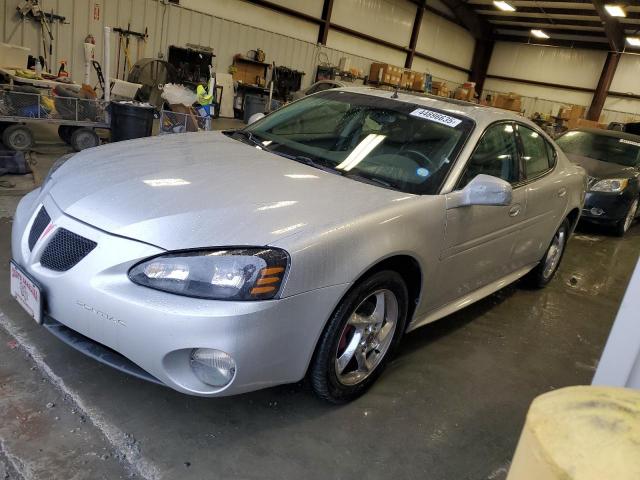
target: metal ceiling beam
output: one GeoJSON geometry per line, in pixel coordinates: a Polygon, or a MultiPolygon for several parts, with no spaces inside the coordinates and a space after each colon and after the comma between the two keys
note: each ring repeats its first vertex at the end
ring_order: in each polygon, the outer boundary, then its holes
{"type": "MultiPolygon", "coordinates": [[[[512,0],[508,3],[517,8],[536,7],[546,9],[557,9],[555,8],[578,10],[596,10],[592,3],[588,2],[571,2],[524,0],[512,0]]],[[[493,6],[493,0],[471,0],[467,3],[479,6],[484,5],[489,6],[493,6]]]]}
{"type": "Polygon", "coordinates": [[[607,51],[611,50],[607,42],[592,42],[576,41],[552,39],[546,40],[544,41],[538,40],[527,42],[525,38],[521,36],[505,35],[496,35],[496,40],[501,41],[541,46],[571,48],[578,48],[607,51]]]}
{"type": "Polygon", "coordinates": [[[493,40],[477,40],[476,42],[472,59],[471,71],[469,75],[469,80],[476,83],[476,90],[480,96],[483,90],[488,71],[490,61],[492,56],[495,43],[493,40]]]}
{"type": "Polygon", "coordinates": [[[307,21],[316,24],[321,24],[322,20],[313,16],[309,15],[287,7],[277,4],[267,0],[243,0],[252,4],[274,11],[288,15],[292,17],[307,21]]]}
{"type": "Polygon", "coordinates": [[[405,63],[405,68],[411,68],[415,54],[416,50],[417,42],[424,13],[426,2],[426,0],[421,0],[421,2],[416,5],[416,12],[412,29],[409,45],[409,52],[407,52],[405,63]]]}
{"type": "Polygon", "coordinates": [[[611,49],[617,52],[624,51],[625,37],[624,29],[616,19],[608,15],[604,7],[605,4],[603,0],[592,0],[594,6],[603,24],[611,49]]]}
{"type": "Polygon", "coordinates": [[[496,10],[477,10],[478,14],[483,17],[492,17],[504,19],[507,18],[516,18],[518,17],[527,18],[562,20],[567,20],[587,22],[594,22],[601,23],[601,21],[597,15],[591,15],[586,12],[580,13],[562,14],[525,11],[507,12],[496,10]]]}
{"type": "Polygon", "coordinates": [[[587,116],[587,120],[598,121],[604,107],[605,102],[611,86],[618,64],[622,54],[618,52],[608,52],[606,60],[595,92],[587,116]]]}
{"type": "Polygon", "coordinates": [[[528,29],[534,28],[555,30],[560,31],[587,32],[595,32],[604,34],[604,27],[597,25],[584,25],[547,23],[531,21],[525,21],[521,22],[517,21],[508,21],[496,20],[490,22],[497,28],[521,27],[528,29]]]}
{"type": "Polygon", "coordinates": [[[492,5],[479,5],[475,6],[475,11],[482,15],[496,13],[500,15],[507,16],[516,15],[522,13],[533,13],[539,16],[564,15],[569,15],[592,16],[597,19],[598,15],[594,9],[587,9],[583,10],[573,9],[568,9],[557,7],[553,9],[541,8],[534,4],[524,7],[516,7],[516,11],[512,12],[505,12],[496,9],[496,7],[492,5]]]}
{"type": "MultiPolygon", "coordinates": [[[[580,34],[575,34],[565,31],[554,31],[550,29],[544,29],[545,32],[551,34],[551,40],[557,40],[572,41],[608,45],[607,39],[604,35],[599,36],[580,34]]],[[[530,31],[526,29],[504,28],[500,28],[495,32],[499,35],[519,37],[520,38],[541,43],[546,43],[548,40],[538,38],[533,36],[530,31]]]]}
{"type": "Polygon", "coordinates": [[[487,20],[478,15],[474,9],[465,2],[461,0],[441,0],[442,3],[449,8],[464,27],[477,39],[484,40],[490,40],[493,36],[493,29],[487,20]]]}
{"type": "Polygon", "coordinates": [[[318,43],[324,45],[327,43],[328,33],[330,29],[331,17],[333,6],[334,0],[324,0],[322,13],[321,16],[322,23],[320,24],[318,38],[318,43]]]}

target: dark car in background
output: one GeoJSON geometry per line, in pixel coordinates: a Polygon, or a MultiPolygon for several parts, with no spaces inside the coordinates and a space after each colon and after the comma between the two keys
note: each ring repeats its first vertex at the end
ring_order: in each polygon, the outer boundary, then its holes
{"type": "Polygon", "coordinates": [[[625,234],[638,214],[638,206],[640,195],[640,135],[617,131],[594,129],[579,129],[566,132],[556,140],[558,144],[572,162],[581,166],[588,172],[588,189],[582,214],[582,219],[610,226],[617,235],[621,236],[625,234]]]}

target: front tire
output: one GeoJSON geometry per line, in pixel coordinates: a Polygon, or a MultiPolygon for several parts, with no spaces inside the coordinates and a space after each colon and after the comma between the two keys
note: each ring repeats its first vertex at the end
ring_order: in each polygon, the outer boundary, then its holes
{"type": "Polygon", "coordinates": [[[571,226],[569,219],[565,219],[556,232],[544,256],[538,265],[534,269],[529,272],[525,278],[526,283],[533,288],[543,288],[554,278],[564,254],[571,230],[571,226]]]}
{"type": "Polygon", "coordinates": [[[360,396],[375,382],[394,353],[406,328],[408,305],[408,293],[406,285],[401,276],[395,271],[379,271],[360,282],[347,293],[330,318],[320,339],[310,367],[309,376],[314,392],[321,398],[335,404],[346,403],[360,396]]]}
{"type": "Polygon", "coordinates": [[[624,236],[631,226],[636,216],[638,209],[639,201],[637,197],[630,206],[626,216],[616,224],[614,232],[617,236],[621,237],[624,236]]]}

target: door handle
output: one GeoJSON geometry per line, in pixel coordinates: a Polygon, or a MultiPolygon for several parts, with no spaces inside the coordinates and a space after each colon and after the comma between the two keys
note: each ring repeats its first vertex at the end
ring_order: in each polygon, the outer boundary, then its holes
{"type": "Polygon", "coordinates": [[[509,211],[509,216],[514,217],[515,217],[519,214],[521,210],[521,206],[519,204],[515,204],[517,205],[512,206],[509,211]]]}
{"type": "Polygon", "coordinates": [[[565,187],[561,187],[558,191],[557,195],[561,198],[565,197],[567,193],[567,188],[565,187]]]}

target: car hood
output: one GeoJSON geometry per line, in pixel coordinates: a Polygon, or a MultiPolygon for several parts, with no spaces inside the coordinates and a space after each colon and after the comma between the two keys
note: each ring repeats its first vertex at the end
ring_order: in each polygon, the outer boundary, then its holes
{"type": "Polygon", "coordinates": [[[346,222],[387,205],[393,200],[407,194],[359,182],[295,162],[229,138],[218,132],[168,135],[112,144],[83,151],[66,162],[53,176],[50,193],[54,201],[67,215],[108,232],[152,244],[168,250],[215,246],[266,245],[309,228],[346,222]]]}
{"type": "Polygon", "coordinates": [[[607,178],[630,178],[636,175],[637,171],[632,167],[628,167],[618,164],[601,161],[590,157],[568,153],[566,154],[570,161],[584,168],[589,176],[602,179],[607,178]]]}

